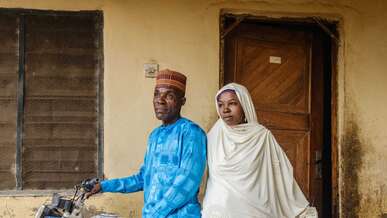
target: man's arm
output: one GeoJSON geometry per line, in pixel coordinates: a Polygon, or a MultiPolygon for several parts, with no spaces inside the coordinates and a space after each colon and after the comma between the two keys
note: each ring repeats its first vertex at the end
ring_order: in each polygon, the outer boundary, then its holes
{"type": "Polygon", "coordinates": [[[167,190],[160,200],[153,205],[147,205],[148,207],[144,209],[144,217],[165,217],[170,213],[186,204],[193,196],[197,195],[203,173],[205,168],[206,160],[206,145],[207,141],[205,133],[198,127],[194,125],[193,129],[187,131],[183,136],[183,148],[180,167],[177,172],[171,187],[167,190]]]}
{"type": "Polygon", "coordinates": [[[139,191],[143,190],[143,186],[144,182],[143,178],[144,170],[144,165],[143,165],[138,173],[128,177],[114,179],[106,180],[100,182],[101,192],[116,192],[127,193],[139,191]]]}
{"type": "Polygon", "coordinates": [[[119,192],[123,193],[134,192],[142,190],[143,184],[143,165],[140,169],[139,173],[129,177],[116,179],[106,180],[99,182],[95,185],[91,191],[86,193],[85,197],[88,198],[93,195],[102,192],[119,192]]]}
{"type": "MultiPolygon", "coordinates": [[[[147,164],[147,157],[149,153],[150,148],[148,143],[147,148],[147,149],[144,156],[144,160],[142,165],[138,173],[128,177],[120,178],[115,179],[105,180],[100,183],[100,191],[103,192],[113,192],[128,193],[135,192],[143,190],[144,180],[144,175],[147,164]]],[[[152,134],[153,133],[151,133],[150,138],[152,134]]],[[[149,143],[149,138],[148,141],[149,143]]]]}
{"type": "Polygon", "coordinates": [[[95,186],[91,192],[87,193],[86,196],[87,198],[99,192],[116,192],[127,193],[139,191],[143,190],[144,179],[143,179],[147,157],[149,147],[147,145],[147,150],[144,157],[144,161],[138,173],[128,177],[114,179],[106,180],[102,181],[95,186]]]}

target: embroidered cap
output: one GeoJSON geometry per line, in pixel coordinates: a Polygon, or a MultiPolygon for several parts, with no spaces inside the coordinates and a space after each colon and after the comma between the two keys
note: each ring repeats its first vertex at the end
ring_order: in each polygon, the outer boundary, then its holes
{"type": "Polygon", "coordinates": [[[156,88],[159,87],[169,87],[174,88],[184,93],[185,93],[186,85],[186,79],[187,79],[185,75],[181,73],[167,69],[166,69],[159,71],[156,75],[156,88]]]}

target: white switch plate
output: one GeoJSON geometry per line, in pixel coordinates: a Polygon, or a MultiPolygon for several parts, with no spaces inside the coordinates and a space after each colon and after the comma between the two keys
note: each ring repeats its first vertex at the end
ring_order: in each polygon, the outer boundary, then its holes
{"type": "Polygon", "coordinates": [[[155,77],[157,72],[158,72],[159,65],[156,63],[145,63],[144,65],[144,69],[145,77],[149,78],[153,78],[155,77]]]}

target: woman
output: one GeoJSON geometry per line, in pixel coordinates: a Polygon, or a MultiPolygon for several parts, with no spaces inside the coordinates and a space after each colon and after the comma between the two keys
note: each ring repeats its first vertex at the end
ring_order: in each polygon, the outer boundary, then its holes
{"type": "Polygon", "coordinates": [[[217,111],[220,118],[208,133],[208,161],[209,173],[202,214],[203,218],[271,218],[296,217],[307,208],[308,202],[294,179],[292,166],[285,154],[269,130],[258,123],[254,106],[246,88],[236,83],[232,83],[225,86],[217,93],[216,98],[217,111]]]}

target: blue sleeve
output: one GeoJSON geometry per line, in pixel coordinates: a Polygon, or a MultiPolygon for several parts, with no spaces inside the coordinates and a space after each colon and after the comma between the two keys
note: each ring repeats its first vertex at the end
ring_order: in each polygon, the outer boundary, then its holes
{"type": "Polygon", "coordinates": [[[143,190],[143,182],[144,184],[143,175],[144,168],[143,165],[138,173],[128,177],[120,178],[115,179],[105,180],[100,183],[102,192],[115,192],[128,193],[135,192],[143,190]]]}
{"type": "Polygon", "coordinates": [[[138,173],[128,177],[120,178],[115,179],[105,180],[100,183],[102,192],[112,192],[129,193],[133,192],[142,191],[143,190],[144,182],[144,174],[147,158],[147,156],[149,152],[149,146],[147,146],[147,150],[144,157],[144,162],[140,169],[138,173]]]}
{"type": "Polygon", "coordinates": [[[181,159],[180,166],[171,187],[165,192],[160,201],[156,202],[153,206],[145,211],[144,217],[166,217],[168,214],[181,207],[196,195],[197,195],[206,163],[206,148],[207,140],[204,131],[199,128],[201,127],[194,126],[186,131],[183,136],[183,146],[181,154],[181,159]]]}

